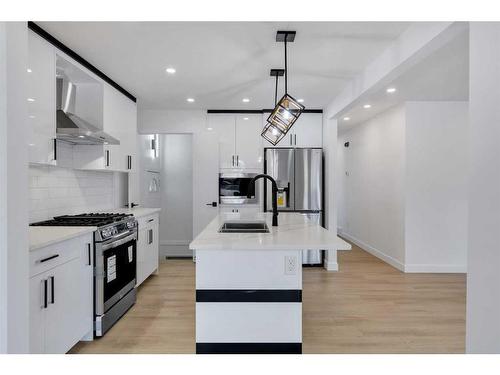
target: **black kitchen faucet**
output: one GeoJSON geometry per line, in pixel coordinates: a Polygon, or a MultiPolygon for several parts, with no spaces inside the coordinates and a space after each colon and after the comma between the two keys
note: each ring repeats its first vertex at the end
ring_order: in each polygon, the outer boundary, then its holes
{"type": "Polygon", "coordinates": [[[277,195],[278,189],[276,181],[270,176],[266,174],[259,174],[252,178],[252,179],[249,183],[248,187],[248,191],[247,198],[251,198],[251,191],[255,189],[255,181],[261,178],[268,179],[272,184],[272,208],[273,212],[272,221],[272,226],[278,226],[278,220],[277,199],[277,195]]]}

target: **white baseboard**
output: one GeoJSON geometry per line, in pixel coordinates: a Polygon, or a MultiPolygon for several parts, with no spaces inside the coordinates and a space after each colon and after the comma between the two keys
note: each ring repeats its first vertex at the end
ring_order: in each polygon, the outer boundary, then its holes
{"type": "Polygon", "coordinates": [[[403,263],[392,257],[373,247],[354,237],[344,232],[341,236],[357,245],[359,247],[371,254],[380,259],[399,270],[405,273],[405,267],[403,263]]]}
{"type": "Polygon", "coordinates": [[[467,269],[466,265],[451,265],[429,264],[406,264],[404,272],[409,273],[467,273],[467,269]]]}

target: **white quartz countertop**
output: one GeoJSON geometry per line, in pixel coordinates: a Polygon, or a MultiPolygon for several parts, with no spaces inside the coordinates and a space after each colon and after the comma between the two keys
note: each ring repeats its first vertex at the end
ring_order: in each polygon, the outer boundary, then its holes
{"type": "Polygon", "coordinates": [[[153,214],[158,212],[161,211],[161,208],[149,208],[139,207],[135,207],[133,208],[123,208],[113,209],[102,211],[103,212],[121,213],[126,214],[133,214],[137,219],[137,217],[141,217],[153,214]]]}
{"type": "Polygon", "coordinates": [[[50,226],[29,226],[29,247],[30,251],[36,250],[41,248],[80,236],[85,234],[94,232],[98,228],[93,226],[78,227],[50,226]]]}
{"type": "Polygon", "coordinates": [[[189,248],[193,250],[302,250],[308,249],[313,250],[347,250],[351,248],[350,244],[308,219],[305,215],[298,213],[284,213],[280,212],[278,216],[278,227],[271,227],[272,213],[245,214],[237,213],[223,213],[218,215],[190,244],[189,248]],[[219,233],[219,229],[225,221],[266,221],[271,233],[219,233]]]}

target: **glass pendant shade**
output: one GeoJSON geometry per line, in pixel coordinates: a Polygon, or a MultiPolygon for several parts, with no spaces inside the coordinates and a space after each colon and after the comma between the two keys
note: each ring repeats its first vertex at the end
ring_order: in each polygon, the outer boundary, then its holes
{"type": "Polygon", "coordinates": [[[279,130],[270,123],[268,122],[264,128],[264,129],[260,135],[264,138],[274,146],[278,144],[285,135],[286,134],[279,130]]]}
{"type": "Polygon", "coordinates": [[[267,121],[271,128],[271,132],[274,128],[282,135],[278,142],[283,138],[290,129],[301,114],[305,108],[302,104],[298,103],[295,99],[288,94],[285,94],[279,101],[274,109],[271,113],[267,120],[267,121]]]}

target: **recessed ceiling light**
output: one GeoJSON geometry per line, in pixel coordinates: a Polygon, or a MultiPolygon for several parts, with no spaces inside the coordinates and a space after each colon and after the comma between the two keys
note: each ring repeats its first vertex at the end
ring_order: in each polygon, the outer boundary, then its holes
{"type": "Polygon", "coordinates": [[[27,101],[29,102],[33,102],[36,100],[32,98],[27,98],[27,101]]]}
{"type": "Polygon", "coordinates": [[[244,98],[243,97],[242,102],[246,103],[250,102],[250,99],[248,98],[244,98]]]}
{"type": "Polygon", "coordinates": [[[349,121],[350,119],[350,117],[344,117],[343,120],[345,121],[349,121]]]}
{"type": "Polygon", "coordinates": [[[214,129],[212,127],[208,127],[207,129],[208,131],[212,131],[214,129]]]}
{"type": "Polygon", "coordinates": [[[171,68],[166,68],[166,72],[170,74],[174,74],[176,73],[176,69],[169,67],[171,68]]]}
{"type": "Polygon", "coordinates": [[[27,68],[27,72],[30,73],[33,71],[29,68],[27,68]]]}
{"type": "Polygon", "coordinates": [[[29,118],[33,119],[37,116],[34,115],[29,115],[29,118]]]}
{"type": "Polygon", "coordinates": [[[244,117],[243,120],[249,120],[249,118],[248,117],[244,117]]]}
{"type": "Polygon", "coordinates": [[[85,138],[85,136],[81,135],[77,136],[80,138],[85,138]]]}
{"type": "Polygon", "coordinates": [[[362,107],[366,109],[372,108],[371,107],[371,105],[370,104],[366,104],[362,107]]]}
{"type": "Polygon", "coordinates": [[[298,99],[297,102],[302,103],[304,102],[304,99],[298,99]]]}
{"type": "Polygon", "coordinates": [[[392,87],[388,88],[387,88],[386,92],[389,93],[393,93],[397,91],[396,88],[392,87]]]}
{"type": "Polygon", "coordinates": [[[191,103],[195,101],[195,99],[193,98],[187,98],[187,101],[191,103]]]}

